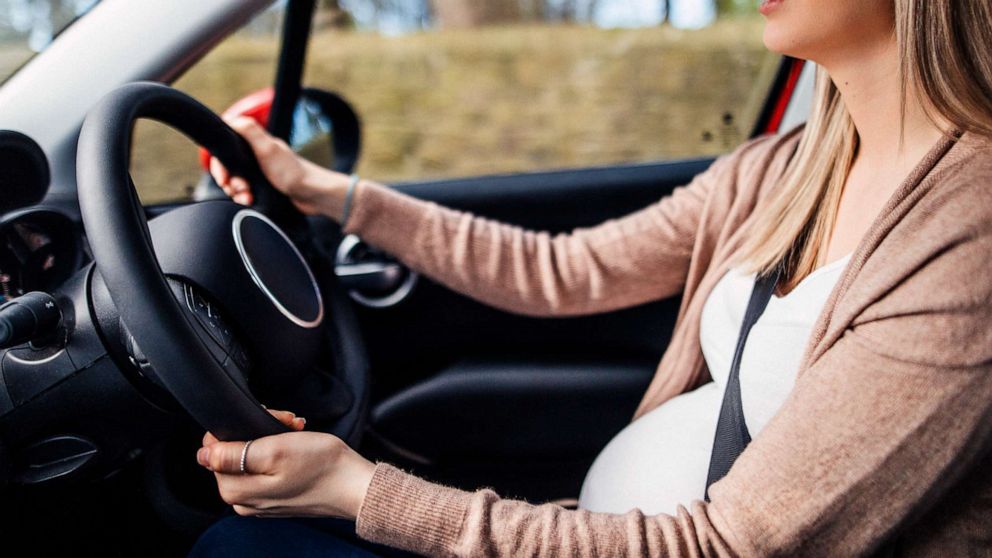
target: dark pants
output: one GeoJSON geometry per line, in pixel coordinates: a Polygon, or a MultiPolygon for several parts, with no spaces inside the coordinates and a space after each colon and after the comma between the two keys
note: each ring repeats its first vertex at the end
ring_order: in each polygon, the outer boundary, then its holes
{"type": "Polygon", "coordinates": [[[247,558],[265,557],[270,558],[288,557],[301,558],[403,558],[415,555],[362,541],[355,535],[353,522],[330,519],[285,519],[236,517],[227,517],[211,526],[201,537],[190,552],[190,558],[226,557],[247,558]]]}

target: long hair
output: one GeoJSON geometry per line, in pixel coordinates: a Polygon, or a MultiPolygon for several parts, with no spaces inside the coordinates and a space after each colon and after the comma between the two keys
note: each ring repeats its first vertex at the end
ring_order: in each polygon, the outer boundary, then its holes
{"type": "MultiPolygon", "coordinates": [[[[788,292],[816,268],[832,232],[845,182],[858,149],[857,131],[838,90],[825,70],[818,67],[813,107],[796,151],[783,175],[783,184],[763,208],[759,208],[751,221],[749,234],[735,259],[750,271],[766,273],[781,262],[783,266],[783,287],[788,292]]],[[[900,68],[903,114],[910,87],[922,102],[925,113],[934,121],[945,120],[955,129],[992,137],[992,3],[987,0],[895,0],[895,32],[901,59],[900,68]]]]}

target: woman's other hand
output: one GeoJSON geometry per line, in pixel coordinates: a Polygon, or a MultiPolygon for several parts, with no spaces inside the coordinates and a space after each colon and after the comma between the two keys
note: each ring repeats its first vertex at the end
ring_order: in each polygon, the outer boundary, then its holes
{"type": "MultiPolygon", "coordinates": [[[[309,215],[324,214],[334,218],[339,214],[341,202],[335,198],[343,197],[348,181],[347,176],[323,168],[299,156],[282,140],[271,135],[254,119],[243,115],[224,119],[233,129],[245,139],[252,149],[265,176],[274,187],[288,197],[301,212],[309,215]],[[335,195],[340,190],[340,195],[335,195]]],[[[250,186],[242,177],[232,176],[219,160],[211,157],[210,168],[211,175],[229,197],[239,204],[251,205],[254,201],[250,186]]]]}
{"type": "Polygon", "coordinates": [[[251,516],[335,517],[355,519],[365,497],[375,466],[348,447],[341,439],[328,434],[301,431],[306,421],[286,411],[269,411],[278,419],[296,432],[261,438],[252,442],[246,455],[246,474],[241,474],[241,458],[246,442],[221,442],[209,433],[205,435],[202,448],[196,453],[199,464],[214,472],[221,497],[240,515],[251,516]]]}

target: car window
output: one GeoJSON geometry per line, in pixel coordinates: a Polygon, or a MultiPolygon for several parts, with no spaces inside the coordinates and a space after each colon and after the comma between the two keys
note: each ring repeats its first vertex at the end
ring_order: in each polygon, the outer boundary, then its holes
{"type": "MultiPolygon", "coordinates": [[[[189,94],[217,113],[221,113],[237,100],[271,86],[274,81],[285,2],[276,2],[269,8],[261,12],[238,31],[229,36],[183,74],[172,86],[189,94]]],[[[190,200],[199,182],[204,176],[197,147],[181,134],[161,124],[141,119],[135,127],[131,164],[131,173],[142,204],[151,204],[190,200]]]]}
{"type": "Polygon", "coordinates": [[[0,0],[0,82],[5,81],[34,56],[48,47],[59,33],[97,4],[99,0],[0,0]]]}
{"type": "Polygon", "coordinates": [[[358,173],[384,181],[402,181],[665,160],[714,155],[728,151],[748,137],[773,80],[780,58],[767,52],[761,41],[763,22],[752,0],[443,0],[400,2],[383,0],[323,0],[315,21],[306,74],[307,86],[339,92],[355,106],[363,122],[364,143],[358,173]]]}
{"type": "MultiPolygon", "coordinates": [[[[715,155],[729,151],[748,137],[773,81],[780,60],[761,44],[763,22],[750,0],[418,0],[319,0],[305,74],[306,86],[337,92],[355,107],[362,122],[363,148],[357,172],[380,181],[407,181],[668,160],[715,155]]],[[[284,4],[278,1],[188,70],[174,85],[220,113],[240,99],[273,84],[284,4]]],[[[146,204],[190,199],[203,174],[195,150],[185,138],[157,123],[138,122],[131,170],[141,199],[146,204]]]]}

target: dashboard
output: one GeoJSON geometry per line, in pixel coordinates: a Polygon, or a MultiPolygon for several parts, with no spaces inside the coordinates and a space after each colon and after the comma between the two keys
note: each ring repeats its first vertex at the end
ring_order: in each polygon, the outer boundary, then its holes
{"type": "Polygon", "coordinates": [[[84,256],[82,235],[78,225],[66,215],[53,209],[38,207],[49,187],[50,173],[46,156],[38,144],[28,136],[14,131],[0,130],[0,305],[34,290],[50,292],[67,280],[83,263],[84,256]]]}
{"type": "Polygon", "coordinates": [[[92,293],[97,292],[99,308],[113,308],[99,282],[95,285],[87,265],[90,259],[83,230],[71,204],[60,205],[58,200],[45,200],[50,180],[46,156],[35,142],[23,134],[0,130],[0,309],[4,309],[3,346],[0,350],[0,492],[5,484],[25,486],[108,473],[132,459],[131,449],[142,445],[136,433],[149,423],[166,423],[172,418],[144,399],[136,372],[131,372],[120,348],[119,321],[112,317],[98,326],[96,312],[90,305],[92,293]],[[99,409],[124,409],[143,418],[135,422],[109,423],[94,417],[99,409]],[[115,354],[110,355],[101,333],[112,330],[115,354]]]}
{"type": "Polygon", "coordinates": [[[31,291],[51,292],[67,280],[83,263],[84,255],[81,238],[76,223],[62,213],[47,209],[28,209],[14,212],[0,217],[0,305],[31,291]]]}

